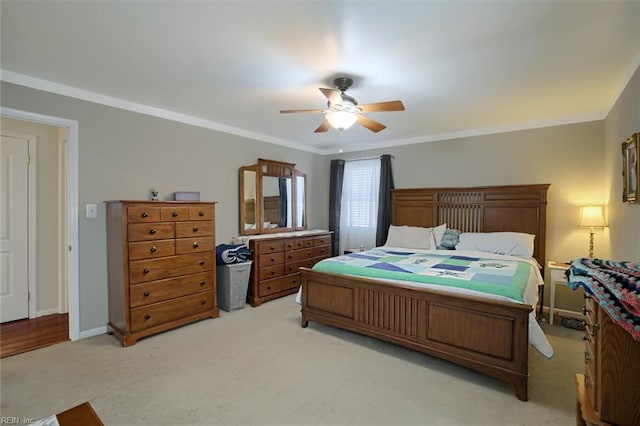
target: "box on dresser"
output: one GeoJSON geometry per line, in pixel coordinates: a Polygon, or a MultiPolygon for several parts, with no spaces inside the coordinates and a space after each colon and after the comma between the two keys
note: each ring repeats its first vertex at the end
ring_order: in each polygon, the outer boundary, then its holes
{"type": "Polygon", "coordinates": [[[247,300],[253,307],[258,306],[267,301],[297,292],[300,285],[300,278],[299,267],[306,267],[310,268],[322,259],[330,257],[331,253],[331,231],[304,231],[287,233],[252,236],[249,242],[249,247],[253,254],[253,264],[249,286],[247,300]]]}
{"type": "Polygon", "coordinates": [[[215,202],[131,201],[107,201],[108,288],[109,302],[109,316],[108,331],[119,339],[123,346],[133,345],[141,338],[204,318],[215,318],[219,316],[216,297],[215,230],[215,202]]]}

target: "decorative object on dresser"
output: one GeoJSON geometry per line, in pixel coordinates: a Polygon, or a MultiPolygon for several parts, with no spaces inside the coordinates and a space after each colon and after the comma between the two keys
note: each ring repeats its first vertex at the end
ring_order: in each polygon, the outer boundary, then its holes
{"type": "Polygon", "coordinates": [[[140,338],[208,317],[215,318],[219,316],[216,299],[215,230],[215,202],[183,202],[107,201],[107,221],[109,317],[108,330],[120,340],[123,346],[133,345],[140,338]]]}
{"type": "Polygon", "coordinates": [[[586,317],[584,358],[585,362],[585,373],[576,375],[577,395],[577,414],[578,424],[587,425],[640,425],[640,406],[638,395],[640,380],[640,299],[640,289],[635,285],[640,279],[640,262],[620,262],[595,259],[576,259],[571,264],[569,278],[569,286],[574,289],[581,287],[586,291],[584,312],[586,317]]]}
{"type": "Polygon", "coordinates": [[[589,228],[589,233],[590,237],[589,242],[589,251],[588,255],[590,259],[594,257],[594,228],[603,228],[607,226],[604,216],[602,206],[583,206],[580,210],[580,218],[578,224],[579,227],[584,227],[589,228]]]}
{"type": "MultiPolygon", "coordinates": [[[[301,272],[302,280],[302,326],[306,327],[309,321],[315,321],[367,335],[439,357],[497,378],[513,385],[518,399],[527,401],[529,318],[534,307],[523,303],[492,300],[379,280],[317,271],[303,268],[301,272]]],[[[535,235],[532,248],[533,256],[541,266],[545,264],[546,202],[548,184],[460,188],[424,188],[392,190],[392,225],[400,226],[433,227],[443,224],[463,232],[514,232],[535,235]]]]}
{"type": "Polygon", "coordinates": [[[311,268],[320,260],[330,257],[331,251],[331,232],[323,230],[321,231],[306,231],[297,233],[265,235],[250,237],[249,246],[254,255],[253,265],[248,294],[248,302],[255,307],[266,301],[297,292],[301,282],[299,268],[304,267],[311,268]]]}

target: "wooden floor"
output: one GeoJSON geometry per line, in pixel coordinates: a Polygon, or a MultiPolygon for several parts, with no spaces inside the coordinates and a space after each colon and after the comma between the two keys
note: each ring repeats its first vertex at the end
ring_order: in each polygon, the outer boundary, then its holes
{"type": "Polygon", "coordinates": [[[27,319],[14,321],[0,324],[0,359],[21,353],[48,346],[69,340],[69,331],[68,314],[54,314],[33,319],[27,319]]]}

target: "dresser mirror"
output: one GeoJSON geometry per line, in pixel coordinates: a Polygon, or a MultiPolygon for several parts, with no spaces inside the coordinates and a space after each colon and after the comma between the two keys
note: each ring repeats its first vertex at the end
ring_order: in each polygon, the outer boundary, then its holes
{"type": "Polygon", "coordinates": [[[295,198],[296,214],[295,216],[296,220],[295,230],[302,230],[306,229],[307,225],[306,214],[306,175],[296,170],[295,173],[295,182],[296,194],[295,198]]]}
{"type": "Polygon", "coordinates": [[[241,167],[240,170],[240,222],[241,234],[246,235],[257,234],[259,231],[256,226],[257,210],[257,167],[255,166],[241,167]]]}
{"type": "Polygon", "coordinates": [[[306,211],[306,175],[295,169],[295,164],[269,160],[259,159],[256,165],[240,167],[240,210],[240,235],[246,235],[281,232],[306,229],[307,224],[306,211]]]}

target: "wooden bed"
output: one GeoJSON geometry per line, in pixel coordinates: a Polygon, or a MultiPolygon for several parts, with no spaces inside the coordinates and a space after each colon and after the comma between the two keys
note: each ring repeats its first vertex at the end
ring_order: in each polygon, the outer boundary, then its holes
{"type": "MultiPolygon", "coordinates": [[[[523,304],[479,299],[471,296],[454,295],[403,285],[350,276],[319,272],[301,267],[302,283],[302,327],[307,327],[310,320],[381,339],[462,365],[512,384],[518,399],[527,401],[528,359],[528,320],[532,307],[523,304]]],[[[522,232],[536,235],[534,246],[534,256],[541,265],[545,264],[546,195],[549,184],[458,188],[425,188],[392,190],[392,224],[429,227],[445,223],[450,227],[466,232],[496,232],[503,231],[522,232]]]]}

